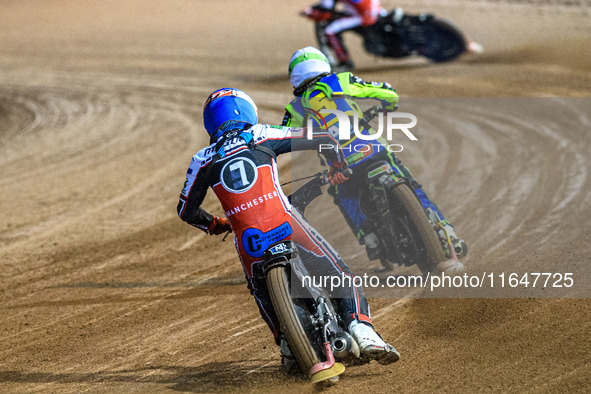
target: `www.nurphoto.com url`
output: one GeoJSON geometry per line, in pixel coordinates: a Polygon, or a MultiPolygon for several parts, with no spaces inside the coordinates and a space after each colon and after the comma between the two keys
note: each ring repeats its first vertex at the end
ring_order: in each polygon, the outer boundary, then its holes
{"type": "Polygon", "coordinates": [[[331,291],[352,287],[375,288],[423,288],[432,291],[442,288],[569,288],[574,285],[573,273],[555,273],[543,272],[521,273],[502,273],[484,272],[479,275],[470,275],[466,273],[459,275],[449,275],[444,272],[436,275],[429,273],[425,276],[417,275],[400,275],[383,277],[365,274],[361,276],[351,276],[344,273],[337,276],[303,276],[302,287],[321,287],[331,291]]]}

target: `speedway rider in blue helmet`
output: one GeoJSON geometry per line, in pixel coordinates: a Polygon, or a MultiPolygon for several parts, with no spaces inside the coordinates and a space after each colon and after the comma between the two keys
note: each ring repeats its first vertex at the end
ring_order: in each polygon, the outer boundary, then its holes
{"type": "MultiPolygon", "coordinates": [[[[344,167],[344,158],[337,141],[326,132],[317,133],[312,140],[304,138],[304,129],[258,124],[257,106],[247,94],[237,89],[223,88],[212,93],[206,101],[203,114],[205,127],[210,137],[210,145],[202,149],[194,156],[187,172],[177,209],[180,219],[212,235],[232,231],[236,234],[234,242],[248,282],[248,286],[258,305],[261,315],[273,333],[277,344],[281,346],[283,364],[289,371],[295,362],[282,335],[267,292],[264,278],[257,274],[256,266],[263,261],[264,253],[272,243],[290,239],[297,245],[299,253],[310,272],[324,276],[352,276],[351,272],[333,248],[309,224],[292,206],[280,187],[276,156],[294,150],[317,150],[320,143],[333,144],[335,149],[323,152],[333,164],[330,174],[331,184],[337,184],[347,180],[340,171],[344,167]],[[206,212],[201,205],[210,186],[223,207],[226,218],[217,217],[206,212]]],[[[369,313],[369,306],[361,288],[355,287],[344,291],[350,291],[348,298],[332,299],[341,317],[359,346],[361,353],[384,364],[398,360],[398,352],[373,330],[369,313]]]]}
{"type": "MultiPolygon", "coordinates": [[[[349,72],[331,73],[331,66],[325,55],[315,47],[306,47],[295,52],[289,62],[289,77],[296,97],[286,108],[283,125],[290,127],[304,126],[305,120],[310,112],[316,113],[323,109],[337,109],[352,114],[361,110],[351,107],[351,99],[359,99],[372,98],[380,101],[385,110],[396,110],[399,99],[398,95],[389,83],[368,83],[349,72]]],[[[371,260],[380,258],[379,240],[372,225],[361,209],[360,196],[360,189],[364,183],[364,168],[378,161],[387,161],[396,173],[409,179],[414,190],[427,214],[436,215],[450,237],[457,256],[461,258],[467,254],[466,243],[458,237],[454,228],[437,207],[427,196],[421,185],[416,181],[410,172],[393,153],[384,147],[384,149],[375,149],[369,154],[356,152],[351,149],[344,151],[348,165],[354,171],[349,181],[335,188],[334,199],[360,243],[365,245],[368,256],[371,260]]],[[[441,271],[460,272],[465,268],[461,262],[450,260],[439,264],[437,269],[441,271]]],[[[352,139],[346,142],[340,141],[345,146],[361,143],[354,134],[352,139]]],[[[324,119],[329,124],[334,115],[328,115],[324,119]]],[[[440,237],[445,238],[445,234],[439,233],[440,237]]],[[[359,117],[364,118],[362,112],[359,117]]]]}

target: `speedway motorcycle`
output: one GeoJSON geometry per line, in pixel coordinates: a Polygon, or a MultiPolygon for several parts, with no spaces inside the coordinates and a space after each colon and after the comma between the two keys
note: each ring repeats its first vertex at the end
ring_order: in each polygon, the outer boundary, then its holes
{"type": "MultiPolygon", "coordinates": [[[[378,239],[378,247],[374,249],[373,254],[368,256],[372,260],[379,259],[385,269],[390,270],[397,266],[417,266],[424,275],[436,271],[439,263],[445,261],[455,262],[459,251],[455,250],[442,222],[437,213],[429,209],[425,211],[408,178],[396,172],[388,161],[381,160],[365,165],[361,164],[354,168],[356,172],[362,171],[364,184],[360,186],[361,209],[370,222],[378,239]]],[[[383,110],[380,106],[374,106],[364,112],[361,124],[365,129],[373,129],[372,121],[377,118],[383,110]]]]}
{"type": "MultiPolygon", "coordinates": [[[[371,360],[361,357],[358,345],[347,331],[345,324],[337,314],[327,291],[304,279],[311,277],[298,253],[296,247],[291,240],[276,242],[265,251],[263,263],[255,265],[255,276],[266,284],[273,308],[280,324],[281,332],[298,364],[301,373],[310,376],[312,383],[319,385],[335,385],[346,368],[343,362],[365,363],[371,360]]],[[[322,193],[321,186],[328,184],[328,171],[313,175],[311,180],[289,197],[294,208],[303,212],[308,204],[322,193]]]]}
{"type": "MultiPolygon", "coordinates": [[[[414,55],[424,57],[435,63],[451,61],[466,53],[479,53],[483,51],[482,45],[471,40],[456,26],[452,22],[428,13],[421,13],[416,15],[406,14],[402,8],[397,8],[391,11],[383,10],[375,24],[368,27],[360,27],[350,30],[362,37],[365,51],[377,56],[387,58],[404,58],[414,55]]],[[[315,34],[320,50],[326,54],[332,64],[336,64],[334,53],[329,45],[325,30],[328,25],[335,20],[349,16],[346,12],[328,10],[313,6],[301,12],[301,15],[313,21],[315,25],[315,34]]]]}
{"type": "MultiPolygon", "coordinates": [[[[329,385],[336,384],[346,365],[358,365],[371,361],[360,354],[358,345],[348,332],[345,324],[338,315],[327,291],[306,280],[311,277],[291,240],[276,242],[265,251],[263,263],[257,265],[255,273],[266,285],[274,311],[279,321],[281,330],[302,373],[310,375],[312,383],[319,385],[329,385]]],[[[396,175],[387,163],[377,163],[367,170],[368,189],[373,199],[371,208],[376,214],[374,218],[382,225],[384,245],[397,263],[409,265],[417,264],[423,272],[434,271],[438,263],[445,260],[442,243],[436,233],[437,225],[428,218],[407,180],[396,175]]],[[[310,202],[322,194],[321,187],[328,184],[328,170],[312,176],[310,180],[289,197],[292,206],[303,214],[310,202]]]]}

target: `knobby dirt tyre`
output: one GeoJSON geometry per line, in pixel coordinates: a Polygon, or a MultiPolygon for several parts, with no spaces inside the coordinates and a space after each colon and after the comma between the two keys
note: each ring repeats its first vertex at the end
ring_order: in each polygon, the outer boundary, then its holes
{"type": "Polygon", "coordinates": [[[276,315],[279,321],[281,330],[288,342],[291,351],[295,357],[303,373],[308,375],[311,367],[320,362],[304,330],[296,312],[290,292],[287,272],[288,268],[283,266],[273,267],[268,273],[266,281],[269,294],[276,315]]]}

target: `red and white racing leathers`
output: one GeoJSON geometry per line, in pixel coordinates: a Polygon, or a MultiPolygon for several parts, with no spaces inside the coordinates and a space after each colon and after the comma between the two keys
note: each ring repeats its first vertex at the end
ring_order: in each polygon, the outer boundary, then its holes
{"type": "MultiPolygon", "coordinates": [[[[349,55],[340,33],[360,27],[369,27],[377,22],[381,9],[380,0],[340,0],[345,6],[345,12],[350,15],[337,19],[330,23],[325,28],[325,32],[328,43],[334,52],[340,64],[349,63],[349,55]]],[[[338,0],[321,0],[321,7],[331,10],[334,9],[338,0]]]]}
{"type": "MultiPolygon", "coordinates": [[[[350,17],[342,18],[335,21],[328,25],[326,29],[327,34],[335,35],[345,30],[352,29],[359,26],[371,26],[377,21],[381,8],[380,0],[340,0],[345,5],[345,11],[351,15],[350,17]]],[[[333,9],[339,0],[323,0],[321,2],[322,7],[329,9],[333,9]]]]}
{"type": "MultiPolygon", "coordinates": [[[[297,246],[303,261],[309,272],[315,275],[353,275],[334,250],[290,204],[280,186],[275,158],[267,152],[249,146],[242,138],[235,137],[224,142],[225,156],[215,161],[213,168],[209,168],[216,151],[215,143],[199,151],[192,159],[177,209],[181,219],[203,230],[211,224],[213,217],[200,207],[208,188],[211,187],[220,201],[235,234],[235,243],[250,289],[256,300],[262,316],[266,321],[277,339],[279,332],[278,324],[270,304],[263,281],[254,274],[254,266],[263,261],[264,252],[271,244],[283,240],[291,239],[297,246]]],[[[270,149],[276,155],[296,150],[316,150],[320,144],[331,144],[335,150],[322,150],[329,160],[339,162],[343,160],[339,144],[327,133],[315,133],[313,139],[307,140],[304,129],[265,125],[256,125],[245,131],[252,132],[254,144],[270,149]]],[[[351,287],[349,297],[335,299],[339,311],[347,324],[354,319],[370,322],[368,304],[361,288],[351,287]]]]}

